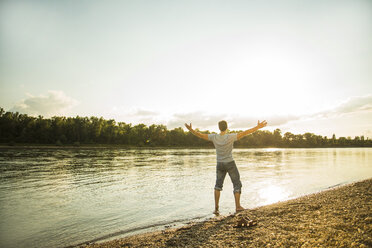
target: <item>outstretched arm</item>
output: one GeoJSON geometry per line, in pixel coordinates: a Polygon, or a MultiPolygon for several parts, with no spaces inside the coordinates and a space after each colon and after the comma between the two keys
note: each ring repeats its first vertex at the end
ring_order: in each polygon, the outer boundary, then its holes
{"type": "Polygon", "coordinates": [[[247,130],[243,132],[241,132],[237,134],[237,138],[238,140],[249,134],[250,134],[260,129],[261,128],[265,127],[267,124],[267,122],[265,121],[259,122],[258,120],[257,126],[253,128],[247,130]]]}
{"type": "Polygon", "coordinates": [[[208,136],[208,134],[204,134],[196,131],[192,129],[192,125],[190,122],[190,125],[189,125],[185,123],[186,128],[193,134],[198,137],[209,141],[208,136]]]}

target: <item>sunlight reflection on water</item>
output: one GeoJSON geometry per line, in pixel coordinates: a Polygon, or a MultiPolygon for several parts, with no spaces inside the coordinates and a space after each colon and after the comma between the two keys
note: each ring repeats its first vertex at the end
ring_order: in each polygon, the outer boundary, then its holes
{"type": "Polygon", "coordinates": [[[268,182],[268,185],[263,188],[259,190],[259,196],[262,200],[262,202],[264,205],[273,203],[288,199],[288,198],[291,193],[283,187],[276,185],[275,185],[270,182],[268,182]]]}

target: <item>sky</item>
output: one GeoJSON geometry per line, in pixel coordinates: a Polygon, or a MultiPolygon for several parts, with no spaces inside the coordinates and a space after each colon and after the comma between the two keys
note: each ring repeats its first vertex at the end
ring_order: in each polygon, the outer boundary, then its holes
{"type": "Polygon", "coordinates": [[[351,136],[363,135],[372,139],[372,0],[328,0],[206,1],[155,0],[111,1],[80,0],[52,1],[2,1],[0,3],[0,105],[4,110],[48,117],[59,115],[68,116],[96,116],[136,124],[164,124],[170,129],[182,126],[186,122],[202,130],[218,131],[217,122],[225,118],[231,130],[244,130],[256,125],[257,120],[267,119],[267,131],[279,128],[284,132],[300,133],[311,132],[322,135],[351,136]]]}

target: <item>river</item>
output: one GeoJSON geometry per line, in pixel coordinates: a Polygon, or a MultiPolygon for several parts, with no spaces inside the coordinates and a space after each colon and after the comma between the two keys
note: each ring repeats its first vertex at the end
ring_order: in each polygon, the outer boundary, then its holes
{"type": "MultiPolygon", "coordinates": [[[[215,179],[215,151],[211,149],[88,149],[81,148],[69,149],[36,148],[30,149],[13,148],[9,149],[1,148],[0,156],[0,247],[64,247],[94,240],[105,240],[147,231],[155,230],[212,217],[214,205],[213,190],[215,179]]],[[[372,177],[372,148],[326,148],[321,149],[235,149],[233,155],[239,169],[243,186],[241,201],[244,207],[251,208],[293,198],[332,187],[372,177]]],[[[226,176],[219,207],[222,215],[234,212],[234,201],[230,178],[226,176]]]]}

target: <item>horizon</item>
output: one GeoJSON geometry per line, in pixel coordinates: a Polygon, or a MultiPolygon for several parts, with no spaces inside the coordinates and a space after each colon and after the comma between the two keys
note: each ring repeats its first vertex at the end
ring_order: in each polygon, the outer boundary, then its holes
{"type": "MultiPolygon", "coordinates": [[[[40,115],[38,116],[26,115],[30,117],[36,118],[40,116],[45,119],[51,120],[55,117],[60,118],[86,118],[89,120],[92,118],[99,118],[97,119],[103,118],[104,121],[107,121],[114,120],[115,124],[115,126],[120,126],[117,124],[122,123],[130,125],[133,127],[137,125],[144,125],[148,128],[152,125],[156,125],[160,126],[161,125],[165,126],[168,131],[174,130],[175,129],[182,128],[184,131],[189,132],[185,126],[181,126],[170,128],[167,125],[163,124],[157,124],[153,123],[148,124],[140,123],[134,123],[117,121],[114,119],[107,119],[102,116],[64,116],[60,115],[56,116],[46,117],[40,115]]],[[[281,136],[284,137],[284,134],[288,132],[294,135],[303,135],[307,133],[308,133],[312,134],[316,136],[320,136],[323,138],[332,139],[333,135],[334,135],[336,139],[343,138],[345,138],[350,139],[348,138],[364,137],[364,135],[348,136],[341,136],[334,133],[333,134],[329,136],[325,135],[321,135],[317,133],[309,132],[306,131],[302,133],[293,133],[289,131],[285,132],[281,132],[283,131],[278,127],[278,128],[271,130],[263,130],[261,129],[256,132],[261,132],[268,131],[273,134],[275,130],[279,129],[281,133],[281,136]]],[[[196,130],[198,130],[201,132],[215,133],[219,133],[220,131],[219,130],[215,131],[215,130],[212,131],[207,129],[201,130],[198,128],[192,127],[196,130]]],[[[237,132],[244,131],[244,129],[235,129],[233,130],[228,127],[227,131],[230,132],[237,132]]],[[[23,113],[15,112],[11,112],[13,113],[17,113],[21,114],[23,113]]],[[[365,137],[367,141],[368,139],[369,141],[369,137],[365,137]]],[[[1,106],[0,109],[2,109],[1,106]]]]}
{"type": "Polygon", "coordinates": [[[69,2],[32,0],[28,1],[0,1],[0,93],[0,104],[4,110],[48,118],[54,116],[93,116],[134,124],[162,124],[171,129],[190,122],[201,130],[218,131],[217,122],[226,119],[231,129],[243,130],[255,126],[258,120],[267,120],[268,125],[265,129],[272,131],[276,129],[297,134],[308,132],[329,137],[335,134],[339,137],[372,136],[372,2],[360,0],[352,1],[304,1],[297,3],[289,0],[261,2],[231,1],[216,1],[212,3],[204,1],[175,2],[171,1],[138,1],[132,2],[110,1],[69,2]]]}

